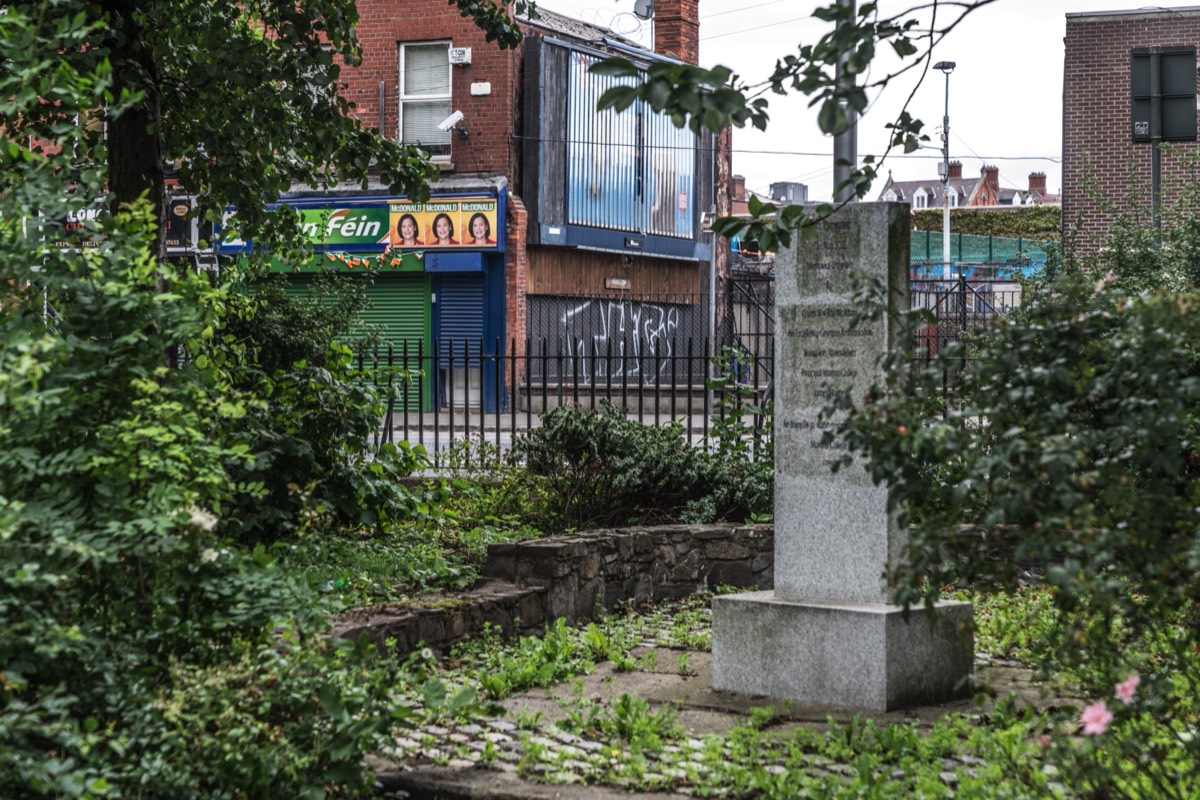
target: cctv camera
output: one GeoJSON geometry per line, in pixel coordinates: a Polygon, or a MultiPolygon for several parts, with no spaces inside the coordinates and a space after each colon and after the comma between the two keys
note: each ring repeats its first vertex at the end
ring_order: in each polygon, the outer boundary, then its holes
{"type": "Polygon", "coordinates": [[[456,110],[436,127],[442,131],[447,131],[454,127],[458,122],[462,120],[464,116],[462,112],[456,110]]]}

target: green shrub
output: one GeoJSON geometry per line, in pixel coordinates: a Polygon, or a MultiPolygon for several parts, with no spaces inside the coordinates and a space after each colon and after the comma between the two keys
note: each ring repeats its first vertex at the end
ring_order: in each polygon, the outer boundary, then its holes
{"type": "MultiPolygon", "coordinates": [[[[0,286],[17,287],[5,301],[0,332],[0,630],[0,796],[194,798],[249,796],[356,796],[372,789],[363,755],[394,722],[388,697],[409,678],[402,668],[373,661],[373,652],[324,646],[325,612],[308,589],[285,578],[262,551],[244,552],[229,546],[230,538],[268,496],[266,485],[243,479],[265,447],[254,436],[288,408],[267,410],[261,396],[233,377],[243,364],[233,347],[219,348],[211,341],[232,301],[229,289],[157,265],[148,251],[153,238],[146,209],[105,220],[105,244],[79,251],[44,250],[36,273],[27,269],[30,242],[18,227],[0,221],[0,286]],[[192,356],[183,367],[168,367],[169,355],[184,351],[192,356]]],[[[50,211],[66,202],[56,190],[43,188],[37,208],[50,211]]],[[[32,173],[25,190],[33,193],[40,176],[32,173]]],[[[362,481],[350,480],[346,491],[358,493],[362,481]]]]}
{"type": "MultiPolygon", "coordinates": [[[[1056,241],[1060,238],[1062,225],[1060,206],[1030,206],[1003,210],[959,208],[951,210],[951,232],[957,233],[1008,238],[1022,238],[1041,241],[1051,240],[1056,241]]],[[[913,210],[912,215],[914,231],[942,231],[943,210],[913,210]]]]}
{"type": "Polygon", "coordinates": [[[760,402],[757,390],[740,379],[746,374],[752,374],[755,369],[753,358],[738,350],[727,348],[715,361],[717,377],[708,380],[708,388],[714,391],[714,412],[708,445],[699,455],[699,478],[694,494],[681,515],[681,521],[693,524],[710,523],[723,520],[741,521],[767,518],[773,511],[774,468],[773,415],[772,404],[760,402]]]}
{"type": "Polygon", "coordinates": [[[438,481],[411,492],[398,480],[429,465],[422,447],[385,444],[372,454],[369,448],[387,406],[375,387],[399,391],[408,377],[400,370],[358,369],[350,342],[362,345],[359,313],[367,302],[361,281],[350,282],[319,274],[309,298],[290,298],[277,281],[242,286],[234,282],[223,322],[214,335],[199,342],[196,367],[226,374],[232,387],[254,400],[230,427],[229,435],[246,443],[246,457],[228,465],[238,491],[234,501],[241,510],[227,532],[246,542],[268,541],[293,533],[305,513],[314,512],[335,526],[372,528],[413,518],[426,519],[437,516],[446,488],[438,481]]]}
{"type": "MultiPolygon", "coordinates": [[[[1167,216],[1161,248],[1156,231],[1119,227],[1101,267],[1068,259],[1029,287],[1022,311],[1000,320],[988,334],[943,350],[925,367],[913,363],[902,349],[888,356],[881,381],[863,398],[842,397],[827,413],[848,412],[840,432],[854,454],[865,456],[874,481],[887,485],[901,524],[912,524],[906,562],[889,575],[898,603],[930,603],[948,583],[1015,591],[1032,567],[1049,589],[1038,612],[1040,635],[1008,643],[1035,656],[1044,670],[1065,674],[1098,703],[1112,703],[1114,687],[1134,674],[1142,680],[1138,707],[1117,714],[1113,736],[1072,744],[1058,756],[1073,778],[1096,789],[1094,796],[1191,796],[1156,793],[1200,762],[1200,741],[1194,735],[1200,680],[1194,659],[1200,648],[1200,318],[1197,260],[1200,227],[1189,210],[1194,192],[1183,195],[1183,216],[1167,216]],[[933,412],[947,371],[956,375],[953,395],[939,414],[933,412]],[[1132,742],[1145,740],[1159,749],[1151,760],[1135,755],[1132,742]],[[963,522],[972,522],[977,534],[947,536],[963,522]]],[[[1070,717],[1058,723],[1074,734],[1082,720],[1070,717]]]]}
{"type": "Polygon", "coordinates": [[[568,529],[669,521],[690,498],[699,477],[697,452],[682,439],[682,427],[677,421],[662,427],[647,426],[626,418],[624,412],[605,401],[597,413],[560,406],[543,415],[543,425],[517,441],[513,450],[526,460],[528,471],[544,480],[549,489],[550,512],[568,529]]]}

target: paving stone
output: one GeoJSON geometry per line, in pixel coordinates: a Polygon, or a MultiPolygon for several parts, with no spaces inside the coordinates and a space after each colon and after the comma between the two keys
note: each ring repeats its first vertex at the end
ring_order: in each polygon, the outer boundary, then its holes
{"type": "Polygon", "coordinates": [[[464,734],[473,735],[477,735],[483,732],[484,728],[474,723],[460,726],[458,730],[464,734]]]}
{"type": "Polygon", "coordinates": [[[494,743],[501,743],[513,741],[512,737],[504,733],[494,731],[492,732],[484,733],[483,738],[494,743]]]}
{"type": "Polygon", "coordinates": [[[958,777],[956,773],[947,771],[942,771],[939,776],[943,783],[949,785],[956,785],[958,781],[958,777]]]}
{"type": "Polygon", "coordinates": [[[436,736],[447,736],[450,732],[449,730],[443,727],[435,725],[429,725],[424,730],[425,732],[436,736]]]}
{"type": "Polygon", "coordinates": [[[475,767],[475,763],[469,760],[456,758],[450,760],[447,764],[448,767],[458,769],[471,769],[475,767]]]}
{"type": "Polygon", "coordinates": [[[451,733],[446,737],[449,741],[460,744],[466,743],[472,740],[470,737],[461,733],[454,732],[456,733],[451,733]]]}
{"type": "Polygon", "coordinates": [[[494,719],[487,722],[488,725],[495,730],[505,732],[512,732],[517,730],[517,726],[505,720],[494,719]]]}

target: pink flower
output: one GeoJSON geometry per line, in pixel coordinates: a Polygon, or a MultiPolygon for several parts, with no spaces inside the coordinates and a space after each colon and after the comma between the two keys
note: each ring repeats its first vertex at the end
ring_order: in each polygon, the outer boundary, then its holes
{"type": "Polygon", "coordinates": [[[1140,677],[1136,674],[1132,674],[1125,680],[1115,685],[1114,697],[1127,706],[1131,704],[1136,690],[1140,683],[1140,677]]]}
{"type": "Polygon", "coordinates": [[[1105,733],[1114,716],[1108,709],[1104,701],[1098,701],[1084,708],[1079,721],[1083,726],[1083,734],[1088,735],[1099,735],[1105,733]]]}

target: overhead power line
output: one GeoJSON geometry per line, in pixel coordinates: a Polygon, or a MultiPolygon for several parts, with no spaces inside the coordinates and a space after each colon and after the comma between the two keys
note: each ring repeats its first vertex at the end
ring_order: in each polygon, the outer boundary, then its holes
{"type": "Polygon", "coordinates": [[[785,24],[812,18],[811,14],[803,16],[774,22],[746,29],[721,33],[709,36],[700,36],[698,40],[702,42],[724,37],[738,35],[768,28],[773,28],[785,24]]]}

